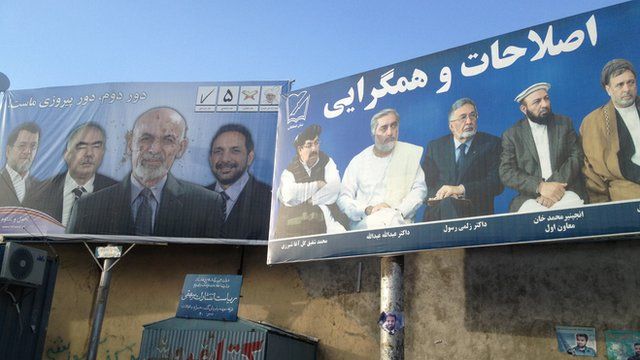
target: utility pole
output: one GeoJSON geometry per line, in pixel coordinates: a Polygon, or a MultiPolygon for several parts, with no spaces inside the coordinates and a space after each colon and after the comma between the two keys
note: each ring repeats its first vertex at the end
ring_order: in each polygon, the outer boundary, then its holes
{"type": "MultiPolygon", "coordinates": [[[[381,257],[381,278],[380,287],[381,297],[380,306],[381,312],[402,314],[404,306],[403,279],[404,265],[404,256],[381,257]]],[[[401,327],[392,334],[382,329],[380,331],[380,360],[404,360],[404,327],[401,327]]]]}

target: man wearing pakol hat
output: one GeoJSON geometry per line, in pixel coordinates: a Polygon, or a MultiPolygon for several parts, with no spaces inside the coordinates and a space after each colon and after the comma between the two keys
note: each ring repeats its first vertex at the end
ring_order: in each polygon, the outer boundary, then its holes
{"type": "Polygon", "coordinates": [[[355,230],[399,226],[413,222],[414,215],[426,197],[427,191],[425,175],[419,163],[424,148],[408,143],[398,141],[400,116],[394,109],[384,109],[373,116],[370,122],[370,129],[374,144],[364,149],[351,160],[344,174],[338,205],[351,220],[350,229],[355,230]]]}
{"type": "Polygon", "coordinates": [[[608,62],[604,67],[601,74],[601,84],[610,97],[610,101],[593,111],[585,117],[581,125],[580,130],[585,151],[585,161],[583,169],[586,180],[586,185],[591,203],[595,203],[640,198],[640,102],[637,95],[636,73],[633,66],[629,61],[622,59],[615,59],[608,62]]]}
{"type": "Polygon", "coordinates": [[[518,191],[518,195],[511,201],[509,209],[512,212],[526,212],[575,207],[584,205],[585,194],[580,169],[583,157],[583,153],[570,118],[552,113],[551,102],[548,92],[551,84],[543,82],[532,85],[516,96],[515,100],[525,117],[502,134],[502,150],[499,170],[500,178],[504,185],[518,191]]]}
{"type": "Polygon", "coordinates": [[[274,237],[280,238],[318,234],[344,232],[345,228],[339,221],[345,222],[345,216],[340,211],[335,203],[340,190],[340,176],[335,162],[326,154],[320,150],[320,135],[322,130],[319,125],[310,125],[293,140],[296,154],[281,176],[278,197],[280,204],[274,237]]]}

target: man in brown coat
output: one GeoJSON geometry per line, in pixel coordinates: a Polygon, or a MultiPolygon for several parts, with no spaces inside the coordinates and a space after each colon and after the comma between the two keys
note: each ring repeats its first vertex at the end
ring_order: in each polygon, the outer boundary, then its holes
{"type": "Polygon", "coordinates": [[[608,62],[604,67],[601,74],[601,83],[611,99],[608,103],[596,109],[584,118],[580,128],[585,156],[583,171],[585,176],[588,194],[591,203],[614,201],[640,198],[640,102],[637,97],[636,73],[633,66],[629,61],[622,59],[615,59],[608,62]]]}

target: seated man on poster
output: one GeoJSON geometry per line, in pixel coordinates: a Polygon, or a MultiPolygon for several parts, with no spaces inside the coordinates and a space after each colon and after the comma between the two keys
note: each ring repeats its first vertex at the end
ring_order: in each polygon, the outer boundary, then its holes
{"type": "Polygon", "coordinates": [[[568,353],[575,356],[588,356],[595,357],[597,352],[592,348],[587,346],[588,340],[588,335],[583,333],[576,333],[576,346],[573,347],[566,351],[568,353]]]}
{"type": "Polygon", "coordinates": [[[609,102],[593,111],[584,118],[580,128],[585,156],[583,171],[586,179],[586,185],[589,197],[591,203],[596,203],[640,198],[640,102],[637,96],[636,73],[633,66],[629,61],[622,59],[615,59],[608,62],[604,67],[601,74],[601,84],[610,98],[609,102]]]}
{"type": "Polygon", "coordinates": [[[100,167],[105,153],[106,139],[105,131],[98,123],[88,122],[77,127],[68,134],[63,158],[67,166],[67,171],[45,180],[36,192],[33,207],[47,213],[66,226],[73,206],[80,197],[110,186],[116,183],[116,181],[104,175],[97,173],[97,169],[100,167]]]}
{"type": "Polygon", "coordinates": [[[370,127],[374,143],[355,156],[348,165],[344,175],[338,204],[351,221],[350,229],[355,230],[399,226],[412,222],[416,211],[425,199],[427,190],[424,173],[420,165],[420,160],[423,151],[422,147],[398,141],[400,116],[394,109],[384,109],[371,118],[370,127]]]}
{"type": "Polygon", "coordinates": [[[225,238],[240,239],[267,240],[268,236],[270,208],[271,202],[271,186],[257,180],[248,170],[255,158],[253,138],[249,130],[241,124],[226,124],[219,128],[212,139],[210,149],[210,167],[216,181],[206,187],[220,194],[226,201],[225,213],[226,217],[222,232],[225,238]]]}
{"type": "Polygon", "coordinates": [[[30,175],[29,172],[35,158],[38,149],[40,136],[40,129],[37,124],[30,122],[26,122],[15,128],[9,135],[5,149],[6,163],[0,174],[2,178],[0,182],[0,206],[29,206],[33,190],[37,188],[39,184],[37,180],[30,175]]]}
{"type": "Polygon", "coordinates": [[[500,138],[483,132],[478,132],[478,112],[475,104],[470,98],[462,98],[453,103],[449,111],[448,118],[449,128],[452,133],[432,141],[427,146],[427,152],[423,165],[428,192],[428,206],[424,215],[424,221],[431,221],[494,214],[494,197],[500,194],[503,190],[498,173],[498,168],[501,149],[500,138]]]}
{"type": "Polygon", "coordinates": [[[294,145],[297,154],[281,175],[278,196],[280,204],[275,233],[275,237],[280,238],[316,234],[344,232],[345,228],[341,222],[345,218],[335,203],[340,190],[340,178],[336,164],[329,156],[320,150],[320,135],[322,130],[319,125],[310,125],[294,139],[294,145]]]}
{"type": "Polygon", "coordinates": [[[583,154],[570,118],[552,112],[551,103],[548,91],[552,85],[546,83],[537,83],[522,91],[515,99],[525,117],[502,134],[502,151],[499,172],[502,183],[520,193],[512,200],[509,208],[510,212],[527,212],[576,207],[584,204],[584,187],[580,170],[583,154]]]}
{"type": "Polygon", "coordinates": [[[185,119],[177,110],[167,107],[157,107],[146,111],[137,118],[132,129],[127,135],[127,154],[131,157],[132,172],[119,183],[89,195],[81,197],[73,208],[67,229],[67,233],[150,236],[219,238],[224,218],[224,203],[220,195],[197,185],[175,178],[170,171],[174,161],[183,155],[188,144],[186,136],[187,126],[185,119]]]}

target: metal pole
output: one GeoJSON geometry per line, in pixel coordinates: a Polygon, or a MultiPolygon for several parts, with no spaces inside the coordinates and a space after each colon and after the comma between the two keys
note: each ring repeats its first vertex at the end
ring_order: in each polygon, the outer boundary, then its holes
{"type": "Polygon", "coordinates": [[[87,360],[95,360],[97,357],[98,346],[100,341],[100,335],[105,312],[110,285],[111,277],[111,271],[112,265],[116,259],[106,258],[104,261],[102,268],[102,272],[96,298],[92,319],[91,334],[88,352],[87,360]]]}
{"type": "MultiPolygon", "coordinates": [[[[402,313],[404,306],[403,282],[404,256],[394,256],[392,257],[385,257],[381,258],[381,281],[380,286],[381,300],[380,305],[381,311],[388,312],[402,313]]],[[[380,360],[404,360],[404,327],[392,334],[380,329],[380,360]]]]}

